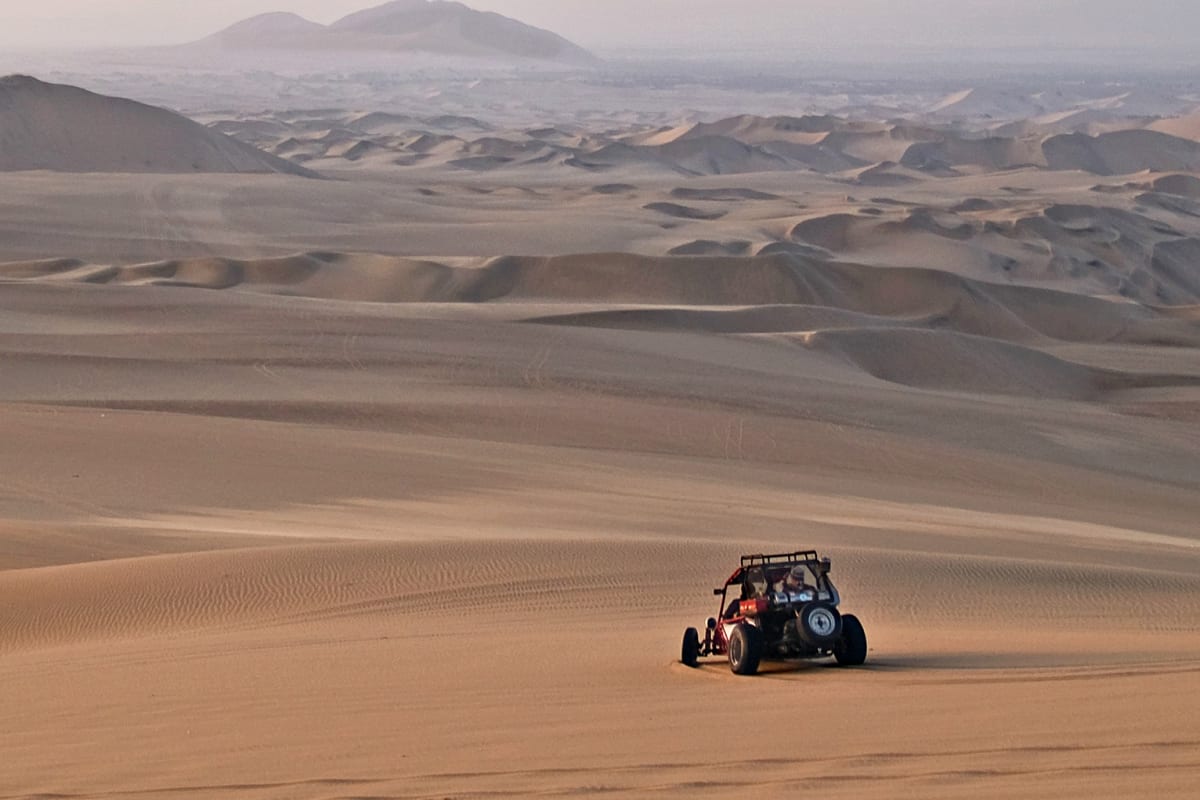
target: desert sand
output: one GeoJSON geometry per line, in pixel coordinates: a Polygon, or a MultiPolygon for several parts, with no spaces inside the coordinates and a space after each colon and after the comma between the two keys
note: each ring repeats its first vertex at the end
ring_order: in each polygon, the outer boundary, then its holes
{"type": "MultiPolygon", "coordinates": [[[[1200,774],[1200,170],[1187,94],[1099,88],[1049,104],[1042,92],[985,88],[881,99],[878,89],[839,114],[646,116],[635,110],[532,115],[516,102],[490,116],[452,102],[236,112],[215,104],[193,114],[206,131],[316,174],[199,174],[74,166],[71,142],[39,136],[41,169],[0,171],[0,752],[0,797],[159,798],[711,797],[807,790],[838,798],[1194,797],[1200,774]],[[861,617],[871,645],[866,666],[771,665],[757,678],[736,678],[721,659],[691,670],[678,663],[681,633],[717,611],[712,593],[744,554],[802,547],[829,554],[846,611],[861,617]]],[[[57,90],[40,89],[38,125],[58,125],[57,90]]],[[[138,126],[142,107],[111,106],[110,126],[138,126]]]]}

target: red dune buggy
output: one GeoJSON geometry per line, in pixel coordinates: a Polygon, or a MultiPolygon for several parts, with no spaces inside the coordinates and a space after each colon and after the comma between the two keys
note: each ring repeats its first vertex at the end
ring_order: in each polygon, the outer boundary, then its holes
{"type": "Polygon", "coordinates": [[[740,675],[754,675],[762,660],[808,659],[832,656],[841,666],[856,666],[865,663],[868,642],[863,628],[856,616],[839,613],[840,595],[829,578],[830,559],[818,557],[816,551],[798,551],[784,554],[742,556],[741,564],[714,594],[720,597],[720,618],[709,618],[702,641],[696,628],[687,628],[683,638],[681,662],[695,668],[701,657],[726,655],[733,673],[740,675]],[[737,595],[729,598],[731,588],[737,595]]]}

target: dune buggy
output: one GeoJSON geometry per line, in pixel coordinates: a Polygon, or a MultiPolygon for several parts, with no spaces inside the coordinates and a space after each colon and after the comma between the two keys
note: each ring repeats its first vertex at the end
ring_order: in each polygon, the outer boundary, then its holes
{"type": "Polygon", "coordinates": [[[763,660],[809,659],[832,656],[841,666],[856,666],[865,663],[868,642],[863,628],[856,616],[839,613],[840,595],[829,578],[830,559],[819,557],[815,551],[798,551],[784,554],[742,556],[740,565],[714,594],[720,597],[719,618],[708,619],[703,639],[696,628],[687,628],[683,638],[681,662],[695,668],[702,657],[726,655],[732,670],[737,675],[754,675],[763,660]]]}

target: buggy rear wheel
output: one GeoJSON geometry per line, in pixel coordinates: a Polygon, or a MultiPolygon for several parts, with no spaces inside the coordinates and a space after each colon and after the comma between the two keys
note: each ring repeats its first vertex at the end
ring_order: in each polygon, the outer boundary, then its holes
{"type": "Polygon", "coordinates": [[[681,654],[681,662],[689,667],[697,667],[700,649],[699,635],[697,629],[693,628],[687,628],[683,638],[681,654]]]}
{"type": "Polygon", "coordinates": [[[842,666],[859,666],[865,662],[867,654],[867,641],[864,629],[859,620],[853,615],[848,614],[842,617],[842,634],[834,647],[834,655],[838,664],[842,666]]]}
{"type": "Polygon", "coordinates": [[[761,658],[764,643],[762,631],[757,627],[744,623],[739,623],[733,630],[729,638],[728,647],[728,656],[732,672],[739,675],[753,675],[757,672],[761,658]]]}

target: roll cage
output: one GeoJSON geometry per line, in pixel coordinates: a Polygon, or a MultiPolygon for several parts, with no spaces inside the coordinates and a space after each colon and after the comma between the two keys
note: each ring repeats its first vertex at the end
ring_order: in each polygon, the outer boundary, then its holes
{"type": "Polygon", "coordinates": [[[828,577],[831,567],[829,558],[822,558],[813,549],[786,553],[743,555],[739,566],[725,582],[723,586],[713,589],[713,595],[721,597],[718,618],[730,619],[726,609],[729,587],[737,585],[741,590],[738,601],[764,596],[770,591],[770,587],[783,580],[794,567],[800,566],[806,569],[806,580],[811,582],[817,597],[830,601],[836,606],[839,601],[838,592],[828,577]]]}

